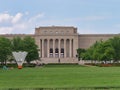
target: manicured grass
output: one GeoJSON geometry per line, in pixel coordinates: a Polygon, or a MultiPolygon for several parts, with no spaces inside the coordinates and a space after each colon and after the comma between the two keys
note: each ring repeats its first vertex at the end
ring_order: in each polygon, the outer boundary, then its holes
{"type": "Polygon", "coordinates": [[[71,66],[67,66],[67,65],[62,67],[62,66],[57,65],[55,66],[48,66],[36,68],[24,68],[20,70],[15,68],[11,70],[4,70],[0,69],[0,88],[72,88],[89,87],[119,87],[120,85],[120,67],[82,67],[75,65],[71,66]]]}

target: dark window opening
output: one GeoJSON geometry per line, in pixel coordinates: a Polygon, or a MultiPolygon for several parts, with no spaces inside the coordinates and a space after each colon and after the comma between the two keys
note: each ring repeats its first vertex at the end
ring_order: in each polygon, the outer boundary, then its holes
{"type": "Polygon", "coordinates": [[[61,48],[61,53],[64,53],[64,48],[61,48]]]}
{"type": "Polygon", "coordinates": [[[53,53],[53,49],[51,47],[50,49],[50,53],[53,53]]]}
{"type": "Polygon", "coordinates": [[[59,52],[57,47],[55,50],[55,53],[58,53],[59,52]]]}

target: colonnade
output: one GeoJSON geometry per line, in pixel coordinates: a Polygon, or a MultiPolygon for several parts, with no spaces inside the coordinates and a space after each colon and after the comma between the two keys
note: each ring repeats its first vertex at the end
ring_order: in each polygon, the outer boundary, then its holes
{"type": "Polygon", "coordinates": [[[73,41],[74,43],[73,39],[40,39],[40,54],[41,58],[72,58],[73,56],[73,41]]]}

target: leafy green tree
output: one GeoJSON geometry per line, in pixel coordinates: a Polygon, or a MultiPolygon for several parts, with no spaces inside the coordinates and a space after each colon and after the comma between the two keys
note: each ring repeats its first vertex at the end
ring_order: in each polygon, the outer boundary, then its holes
{"type": "Polygon", "coordinates": [[[26,60],[28,64],[32,61],[40,58],[39,57],[39,56],[37,48],[38,48],[36,44],[35,45],[35,41],[34,38],[29,37],[31,36],[27,36],[22,39],[19,37],[17,37],[13,38],[12,43],[12,50],[15,51],[24,51],[28,52],[27,57],[26,55],[26,60]]]}
{"type": "Polygon", "coordinates": [[[26,60],[28,64],[32,61],[38,59],[39,59],[38,47],[37,46],[35,43],[35,42],[34,38],[32,38],[28,36],[26,36],[23,40],[24,51],[27,51],[28,53],[27,58],[26,56],[26,60]]]}
{"type": "Polygon", "coordinates": [[[118,62],[120,59],[120,37],[119,36],[115,36],[114,38],[109,39],[109,41],[111,44],[114,50],[114,54],[113,58],[115,62],[118,62]]]}
{"type": "Polygon", "coordinates": [[[77,53],[78,57],[77,55],[79,61],[80,61],[81,55],[81,54],[85,52],[85,49],[79,48],[77,49],[77,53]]]}
{"type": "Polygon", "coordinates": [[[94,52],[97,52],[97,49],[94,48],[97,48],[100,42],[96,41],[96,43],[89,48],[87,49],[85,53],[81,53],[83,54],[81,55],[84,60],[95,60],[95,57],[97,57],[97,53],[94,52]],[[94,55],[94,53],[95,53],[95,54],[94,55]]]}
{"type": "Polygon", "coordinates": [[[1,63],[6,65],[7,60],[9,56],[10,54],[11,56],[11,41],[9,39],[2,37],[0,37],[0,59],[1,63]]]}
{"type": "Polygon", "coordinates": [[[19,37],[14,37],[12,40],[12,50],[15,51],[24,51],[23,40],[19,37]]]}
{"type": "Polygon", "coordinates": [[[106,61],[109,61],[113,58],[114,50],[110,43],[111,42],[106,41],[105,42],[101,42],[95,50],[97,50],[97,52],[95,52],[99,55],[96,57],[96,59],[101,61],[105,61],[106,64],[106,61]]]}
{"type": "Polygon", "coordinates": [[[101,61],[105,61],[105,62],[112,59],[114,54],[114,50],[110,42],[108,41],[102,42],[104,41],[99,41],[98,43],[98,41],[88,49],[87,50],[84,54],[83,52],[83,55],[82,55],[84,59],[91,60],[97,61],[95,60],[101,61]]]}
{"type": "Polygon", "coordinates": [[[35,45],[35,41],[34,38],[29,37],[31,36],[27,36],[22,39],[19,37],[17,37],[13,38],[12,43],[12,50],[15,51],[24,51],[28,52],[27,57],[26,55],[26,60],[28,64],[32,61],[40,58],[39,57],[39,56],[37,48],[38,48],[36,44],[35,45]]]}
{"type": "Polygon", "coordinates": [[[86,52],[82,53],[81,56],[83,60],[92,60],[91,53],[92,55],[92,49],[87,49],[86,52]]]}
{"type": "Polygon", "coordinates": [[[100,52],[101,54],[102,52],[103,47],[102,49],[102,47],[103,41],[98,41],[100,42],[96,41],[96,43],[92,46],[93,48],[92,47],[93,51],[92,55],[91,55],[93,60],[100,60],[101,56],[100,52]]]}

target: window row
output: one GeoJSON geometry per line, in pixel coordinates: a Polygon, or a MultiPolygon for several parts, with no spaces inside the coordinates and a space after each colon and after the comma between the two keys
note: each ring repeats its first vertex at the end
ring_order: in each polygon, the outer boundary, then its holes
{"type": "MultiPolygon", "coordinates": [[[[59,49],[57,48],[55,48],[55,53],[59,53],[59,49]]],[[[61,48],[61,49],[60,53],[64,53],[64,48],[61,48]]],[[[53,53],[53,48],[50,48],[50,53],[53,53]]]]}

